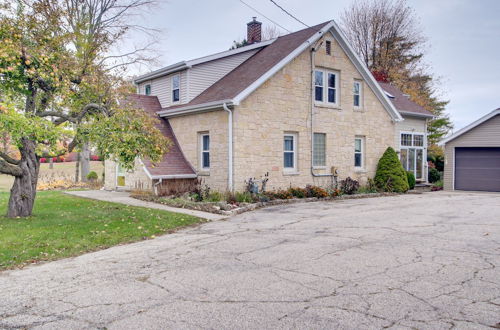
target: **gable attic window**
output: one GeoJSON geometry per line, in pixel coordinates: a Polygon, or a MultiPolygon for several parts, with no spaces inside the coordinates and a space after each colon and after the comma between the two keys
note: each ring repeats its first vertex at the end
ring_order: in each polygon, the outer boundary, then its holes
{"type": "Polygon", "coordinates": [[[353,104],[355,108],[361,108],[362,87],[362,85],[360,81],[354,81],[353,86],[353,104]]]}
{"type": "Polygon", "coordinates": [[[149,84],[147,85],[145,85],[145,95],[149,95],[147,96],[151,95],[151,85],[149,84]]]}
{"type": "Polygon", "coordinates": [[[325,47],[326,53],[327,55],[331,55],[331,41],[327,40],[325,43],[325,47]]]}
{"type": "Polygon", "coordinates": [[[178,74],[173,76],[171,81],[172,85],[172,102],[179,102],[180,100],[180,74],[179,76],[178,74]]]}
{"type": "Polygon", "coordinates": [[[330,105],[337,105],[338,74],[338,73],[330,71],[322,70],[315,70],[314,75],[314,84],[315,88],[314,95],[315,102],[330,105]]]}

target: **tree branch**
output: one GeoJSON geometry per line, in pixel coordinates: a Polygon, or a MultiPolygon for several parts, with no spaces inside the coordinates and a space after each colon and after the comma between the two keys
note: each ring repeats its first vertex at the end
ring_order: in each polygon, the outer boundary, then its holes
{"type": "Polygon", "coordinates": [[[0,173],[9,175],[17,177],[21,177],[23,175],[23,171],[20,167],[16,165],[10,164],[2,158],[0,158],[0,173]]]}
{"type": "Polygon", "coordinates": [[[20,162],[20,160],[17,160],[11,157],[7,154],[3,152],[0,151],[0,157],[4,159],[7,162],[14,165],[18,165],[20,162]]]}

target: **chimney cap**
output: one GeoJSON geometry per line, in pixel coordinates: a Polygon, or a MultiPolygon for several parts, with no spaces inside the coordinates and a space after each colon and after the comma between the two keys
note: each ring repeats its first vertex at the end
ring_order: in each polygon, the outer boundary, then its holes
{"type": "Polygon", "coordinates": [[[263,24],[261,22],[257,21],[257,17],[253,16],[255,17],[252,17],[252,21],[246,24],[248,25],[255,24],[255,23],[259,24],[263,24]]]}

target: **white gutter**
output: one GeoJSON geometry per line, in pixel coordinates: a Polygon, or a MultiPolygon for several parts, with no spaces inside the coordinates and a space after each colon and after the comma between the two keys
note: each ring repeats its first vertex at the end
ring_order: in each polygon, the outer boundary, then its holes
{"type": "Polygon", "coordinates": [[[229,109],[226,103],[223,103],[223,109],[228,112],[228,191],[233,192],[233,113],[231,109],[229,109]]]}
{"type": "Polygon", "coordinates": [[[175,108],[171,110],[164,110],[157,112],[158,116],[167,118],[180,116],[187,115],[191,113],[209,111],[219,108],[223,108],[223,104],[229,105],[233,105],[232,100],[224,100],[220,101],[217,101],[194,105],[186,106],[175,108]]]}

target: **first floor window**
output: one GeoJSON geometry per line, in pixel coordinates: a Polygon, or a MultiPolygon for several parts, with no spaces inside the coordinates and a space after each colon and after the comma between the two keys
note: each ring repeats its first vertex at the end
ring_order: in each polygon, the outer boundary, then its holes
{"type": "Polygon", "coordinates": [[[326,134],[322,133],[314,133],[313,138],[313,166],[326,166],[326,134]]]}
{"type": "Polygon", "coordinates": [[[201,165],[202,169],[209,169],[210,167],[210,136],[207,134],[201,134],[201,144],[200,142],[201,148],[201,165]]]}
{"type": "Polygon", "coordinates": [[[178,102],[180,99],[180,75],[174,75],[171,82],[172,84],[172,102],[178,102]]]}
{"type": "Polygon", "coordinates": [[[294,134],[285,134],[284,137],[284,169],[287,170],[295,170],[296,168],[296,156],[297,148],[296,135],[294,134]]]}
{"type": "Polygon", "coordinates": [[[360,81],[355,81],[353,85],[353,103],[354,107],[359,108],[361,107],[361,98],[362,86],[360,81]]]}
{"type": "Polygon", "coordinates": [[[356,137],[355,140],[354,160],[354,166],[358,168],[362,168],[364,164],[363,165],[364,151],[364,138],[362,137],[356,137]]]}
{"type": "Polygon", "coordinates": [[[149,84],[147,85],[145,85],[145,95],[151,95],[151,85],[149,84]]]}

